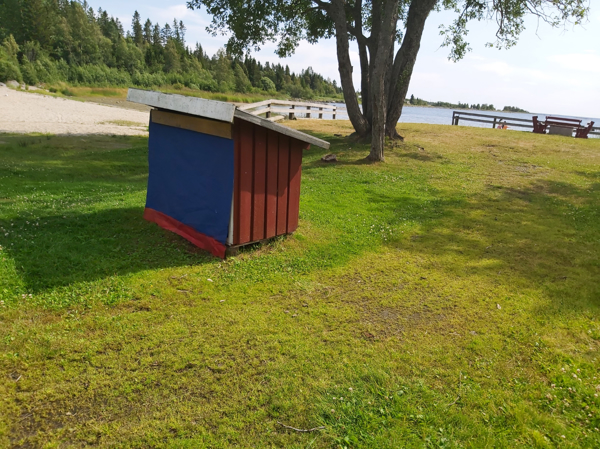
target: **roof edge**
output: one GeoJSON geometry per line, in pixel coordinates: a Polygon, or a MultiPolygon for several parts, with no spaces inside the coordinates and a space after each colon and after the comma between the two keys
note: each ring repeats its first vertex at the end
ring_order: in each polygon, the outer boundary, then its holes
{"type": "Polygon", "coordinates": [[[131,88],[128,89],[127,101],[143,104],[150,106],[199,116],[221,121],[232,123],[236,109],[235,105],[224,102],[176,94],[171,94],[153,91],[131,88]]]}
{"type": "Polygon", "coordinates": [[[234,115],[237,118],[260,126],[296,139],[325,149],[329,149],[330,143],[294,129],[279,124],[258,116],[249,113],[238,109],[236,109],[234,115]]]}

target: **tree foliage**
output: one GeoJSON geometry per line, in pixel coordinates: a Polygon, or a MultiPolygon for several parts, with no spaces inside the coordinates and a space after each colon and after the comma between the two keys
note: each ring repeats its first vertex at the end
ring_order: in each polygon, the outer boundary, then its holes
{"type": "Polygon", "coordinates": [[[258,49],[269,41],[277,43],[277,54],[284,57],[292,54],[301,40],[313,43],[323,38],[335,37],[339,71],[348,113],[355,129],[360,136],[370,136],[372,144],[370,160],[383,160],[384,135],[398,139],[395,126],[401,114],[427,18],[432,11],[446,9],[456,12],[456,20],[441,29],[442,45],[449,48],[449,58],[455,61],[460,59],[470,50],[467,39],[469,23],[475,20],[491,20],[497,25],[494,40],[487,45],[503,48],[508,48],[514,45],[523,29],[526,15],[534,15],[553,26],[567,22],[580,23],[586,18],[588,11],[588,0],[314,0],[256,0],[252,2],[240,2],[236,0],[190,0],[187,7],[194,8],[204,7],[213,18],[208,30],[213,33],[230,32],[230,38],[226,48],[234,54],[240,54],[249,49],[258,49]],[[360,90],[353,83],[353,69],[350,57],[350,42],[354,42],[358,48],[361,78],[360,90]],[[362,108],[357,102],[357,89],[361,92],[362,108]]]}
{"type": "Polygon", "coordinates": [[[85,2],[62,0],[0,0],[0,71],[0,81],[15,80],[29,84],[67,82],[77,85],[100,86],[131,86],[151,87],[165,85],[175,85],[211,91],[234,92],[277,92],[309,98],[316,96],[336,97],[341,92],[335,83],[315,73],[309,68],[298,74],[291,73],[288,66],[263,64],[250,57],[242,59],[223,49],[212,56],[206,54],[198,42],[193,50],[186,44],[186,24],[175,19],[164,25],[154,24],[148,19],[144,22],[137,10],[133,14],[130,31],[125,31],[122,23],[102,8],[95,11],[85,2]],[[265,90],[263,79],[271,81],[265,90]]]}

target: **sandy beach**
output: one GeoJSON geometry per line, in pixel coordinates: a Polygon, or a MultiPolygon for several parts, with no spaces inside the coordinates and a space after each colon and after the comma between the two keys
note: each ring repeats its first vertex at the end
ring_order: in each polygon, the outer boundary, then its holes
{"type": "Polygon", "coordinates": [[[143,135],[147,135],[148,113],[135,110],[97,104],[55,97],[34,93],[20,92],[4,87],[0,87],[0,133],[44,133],[60,135],[76,134],[143,135]]]}

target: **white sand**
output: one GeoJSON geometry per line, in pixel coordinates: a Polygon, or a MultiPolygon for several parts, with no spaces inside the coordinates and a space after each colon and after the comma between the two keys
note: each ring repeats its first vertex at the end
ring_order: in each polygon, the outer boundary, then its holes
{"type": "Polygon", "coordinates": [[[147,135],[146,129],[149,119],[149,114],[145,112],[78,101],[12,90],[6,87],[0,87],[0,132],[9,133],[45,133],[62,135],[69,134],[147,135]],[[113,123],[116,121],[134,122],[123,126],[113,123]]]}

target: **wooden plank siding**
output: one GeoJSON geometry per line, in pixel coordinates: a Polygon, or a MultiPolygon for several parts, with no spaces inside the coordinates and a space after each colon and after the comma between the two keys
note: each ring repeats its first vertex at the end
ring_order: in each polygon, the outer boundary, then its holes
{"type": "Polygon", "coordinates": [[[276,132],[269,130],[268,132],[267,157],[267,170],[266,201],[266,238],[270,238],[276,236],[277,210],[277,204],[278,176],[277,178],[279,160],[278,155],[279,136],[276,132]]]}
{"type": "Polygon", "coordinates": [[[254,134],[254,170],[253,189],[252,196],[253,200],[252,215],[252,230],[251,237],[252,241],[261,240],[265,238],[265,219],[266,211],[265,207],[266,187],[267,161],[267,136],[266,129],[259,127],[255,127],[254,134]]]}
{"type": "Polygon", "coordinates": [[[279,140],[278,155],[279,159],[278,168],[278,182],[277,205],[277,218],[276,231],[277,235],[281,235],[287,233],[287,220],[288,198],[289,163],[289,137],[287,136],[280,135],[279,140]]]}
{"type": "Polygon", "coordinates": [[[289,178],[287,221],[287,233],[293,232],[298,228],[300,195],[301,181],[301,173],[302,153],[306,146],[304,143],[293,139],[290,143],[289,178]]]}
{"type": "Polygon", "coordinates": [[[290,233],[297,229],[300,194],[302,151],[311,147],[309,144],[237,118],[234,122],[235,155],[234,182],[234,220],[233,245],[240,245],[273,237],[279,235],[290,233]]]}
{"type": "Polygon", "coordinates": [[[237,231],[237,240],[234,236],[234,245],[236,242],[243,243],[251,241],[252,211],[253,175],[253,152],[254,126],[247,122],[240,122],[238,137],[239,141],[235,148],[238,148],[238,154],[234,156],[234,160],[237,159],[238,163],[234,170],[239,174],[238,193],[239,201],[234,205],[234,209],[238,211],[237,220],[234,224],[234,230],[237,231]]]}

